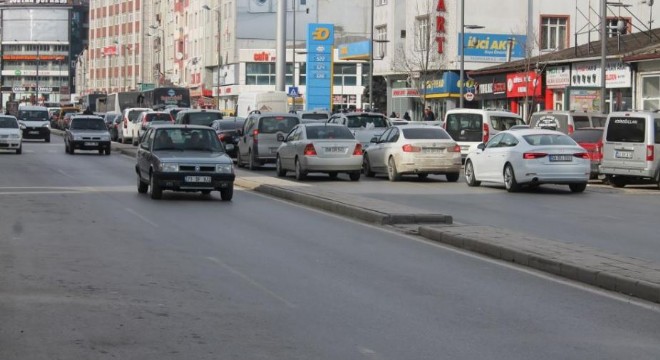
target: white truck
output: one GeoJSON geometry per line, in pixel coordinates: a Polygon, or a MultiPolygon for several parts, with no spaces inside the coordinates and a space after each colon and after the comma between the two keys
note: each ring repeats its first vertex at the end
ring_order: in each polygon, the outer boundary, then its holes
{"type": "Polygon", "coordinates": [[[237,102],[237,111],[236,116],[246,118],[252,111],[257,110],[261,112],[275,112],[284,113],[288,111],[288,98],[286,92],[274,91],[269,91],[265,92],[244,92],[239,94],[237,102]]]}

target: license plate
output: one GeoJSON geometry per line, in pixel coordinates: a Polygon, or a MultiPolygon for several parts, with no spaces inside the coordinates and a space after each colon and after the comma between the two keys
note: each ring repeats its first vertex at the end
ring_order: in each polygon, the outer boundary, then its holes
{"type": "Polygon", "coordinates": [[[39,131],[30,131],[27,133],[32,134],[39,134],[39,131]]]}
{"type": "Polygon", "coordinates": [[[549,158],[551,162],[568,162],[572,161],[573,157],[573,155],[550,155],[549,158]]]}
{"type": "Polygon", "coordinates": [[[634,158],[633,157],[633,152],[631,151],[615,151],[615,158],[630,159],[634,158]]]}
{"type": "Polygon", "coordinates": [[[186,176],[185,178],[185,182],[192,183],[210,183],[211,181],[211,177],[209,176],[186,176]]]}
{"type": "Polygon", "coordinates": [[[226,144],[225,147],[227,151],[232,150],[234,149],[234,145],[232,144],[226,144]]]}
{"type": "Polygon", "coordinates": [[[345,148],[343,147],[326,147],[324,148],[325,152],[334,153],[341,153],[345,152],[345,148]]]}
{"type": "Polygon", "coordinates": [[[445,149],[438,148],[424,148],[424,153],[440,153],[445,149]]]}
{"type": "Polygon", "coordinates": [[[98,146],[98,142],[84,142],[84,146],[98,146]]]}

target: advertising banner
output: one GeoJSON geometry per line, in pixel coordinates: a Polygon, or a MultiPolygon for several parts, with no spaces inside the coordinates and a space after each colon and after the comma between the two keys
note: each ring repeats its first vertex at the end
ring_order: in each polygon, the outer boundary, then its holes
{"type": "MultiPolygon", "coordinates": [[[[586,62],[574,63],[571,66],[571,87],[601,87],[601,68],[599,60],[586,62]]],[[[631,87],[632,82],[631,69],[629,65],[616,60],[606,62],[606,88],[626,88],[631,87]]]]}
{"type": "Polygon", "coordinates": [[[507,97],[510,98],[530,96],[540,96],[542,87],[541,80],[541,75],[533,71],[528,72],[507,74],[507,97]]]}
{"type": "Polygon", "coordinates": [[[307,78],[306,91],[306,109],[332,109],[332,80],[333,58],[334,32],[334,24],[309,24],[307,38],[307,63],[306,74],[307,78]]]}
{"type": "Polygon", "coordinates": [[[551,66],[547,67],[546,72],[546,87],[550,89],[556,89],[565,88],[571,84],[570,68],[567,64],[562,66],[551,66]]]}
{"type": "MultiPolygon", "coordinates": [[[[505,62],[510,48],[511,56],[511,60],[519,60],[525,57],[524,45],[525,46],[527,37],[524,35],[512,35],[484,33],[465,33],[465,61],[492,62],[505,62]]],[[[459,32],[457,43],[460,44],[461,39],[461,35],[459,32]]],[[[457,53],[460,57],[460,45],[457,53]]]]}
{"type": "Polygon", "coordinates": [[[569,99],[569,104],[570,110],[590,112],[600,112],[600,90],[575,89],[571,89],[569,99]]]}

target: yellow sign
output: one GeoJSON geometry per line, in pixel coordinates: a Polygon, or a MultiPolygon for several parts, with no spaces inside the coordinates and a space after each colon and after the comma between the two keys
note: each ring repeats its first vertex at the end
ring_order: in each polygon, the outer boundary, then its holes
{"type": "Polygon", "coordinates": [[[312,34],[313,40],[318,41],[324,41],[328,39],[330,35],[330,31],[328,28],[318,27],[312,34]]]}

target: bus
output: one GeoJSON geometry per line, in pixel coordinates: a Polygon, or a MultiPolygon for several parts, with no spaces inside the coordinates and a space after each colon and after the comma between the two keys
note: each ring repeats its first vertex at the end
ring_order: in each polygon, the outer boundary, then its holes
{"type": "Polygon", "coordinates": [[[168,107],[174,107],[187,108],[191,107],[190,93],[189,89],[181,87],[160,87],[143,91],[140,106],[157,110],[162,110],[168,107]]]}
{"type": "Polygon", "coordinates": [[[122,92],[114,93],[107,95],[106,108],[106,112],[115,112],[122,113],[124,109],[135,107],[141,107],[140,101],[142,94],[136,90],[131,92],[122,92]]]}

